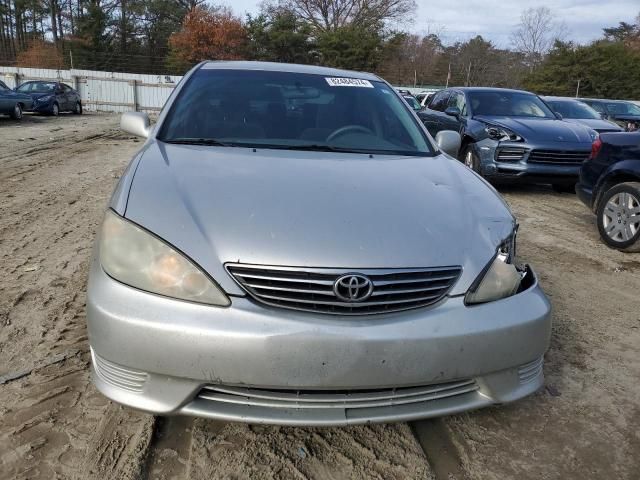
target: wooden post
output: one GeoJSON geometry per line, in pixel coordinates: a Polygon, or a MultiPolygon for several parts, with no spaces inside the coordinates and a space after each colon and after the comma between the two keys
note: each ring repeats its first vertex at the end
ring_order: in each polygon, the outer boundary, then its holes
{"type": "Polygon", "coordinates": [[[138,112],[139,107],[138,103],[138,99],[137,80],[133,79],[131,83],[132,84],[133,92],[133,97],[134,111],[138,112]]]}

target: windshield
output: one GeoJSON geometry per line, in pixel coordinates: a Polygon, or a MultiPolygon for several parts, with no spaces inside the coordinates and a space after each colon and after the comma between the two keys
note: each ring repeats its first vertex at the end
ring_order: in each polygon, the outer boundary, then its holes
{"type": "Polygon", "coordinates": [[[521,92],[502,91],[470,91],[468,95],[470,102],[473,115],[524,117],[555,118],[555,116],[544,103],[542,100],[535,95],[521,92]]]}
{"type": "Polygon", "coordinates": [[[204,68],[195,72],[173,103],[157,137],[166,142],[314,150],[330,150],[355,152],[429,156],[433,154],[433,148],[407,106],[385,82],[342,78],[332,78],[321,75],[281,72],[246,70],[209,69],[204,68]]]}
{"type": "Polygon", "coordinates": [[[640,108],[636,105],[629,102],[617,102],[615,103],[607,103],[606,109],[610,114],[617,115],[640,115],[640,108]]]}
{"type": "Polygon", "coordinates": [[[563,118],[572,119],[599,119],[601,118],[597,111],[587,105],[577,101],[565,101],[551,100],[547,102],[553,110],[562,115],[563,118]]]}
{"type": "Polygon", "coordinates": [[[50,82],[30,82],[20,85],[17,90],[21,92],[34,93],[45,93],[54,92],[56,87],[56,83],[50,82]]]}

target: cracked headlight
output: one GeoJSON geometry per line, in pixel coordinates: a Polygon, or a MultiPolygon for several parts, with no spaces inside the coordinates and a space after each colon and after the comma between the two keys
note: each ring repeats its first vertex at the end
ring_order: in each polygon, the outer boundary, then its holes
{"type": "Polygon", "coordinates": [[[522,137],[507,128],[490,125],[485,126],[485,131],[490,138],[497,141],[508,141],[519,142],[524,140],[522,137]]]}
{"type": "Polygon", "coordinates": [[[517,293],[525,273],[519,269],[515,263],[516,235],[515,231],[499,248],[494,257],[469,290],[465,297],[465,303],[469,305],[485,303],[509,297],[517,293]]]}
{"type": "Polygon", "coordinates": [[[108,209],[103,222],[99,242],[99,256],[102,267],[109,276],[127,285],[149,292],[178,299],[218,306],[228,306],[230,301],[215,282],[183,255],[155,236],[108,209]]]}

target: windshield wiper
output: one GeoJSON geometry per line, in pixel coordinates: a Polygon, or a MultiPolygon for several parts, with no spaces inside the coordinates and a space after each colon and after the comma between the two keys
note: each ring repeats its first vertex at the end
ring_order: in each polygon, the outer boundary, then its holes
{"type": "Polygon", "coordinates": [[[176,138],[178,139],[165,140],[165,143],[173,144],[192,145],[220,146],[229,147],[234,145],[222,142],[212,138],[176,138]]]}

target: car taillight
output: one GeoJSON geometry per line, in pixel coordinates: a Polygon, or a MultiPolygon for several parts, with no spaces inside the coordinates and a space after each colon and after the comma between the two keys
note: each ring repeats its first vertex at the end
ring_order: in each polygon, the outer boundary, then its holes
{"type": "Polygon", "coordinates": [[[592,159],[596,158],[600,151],[603,145],[603,144],[600,138],[598,136],[592,144],[590,159],[592,159]]]}

